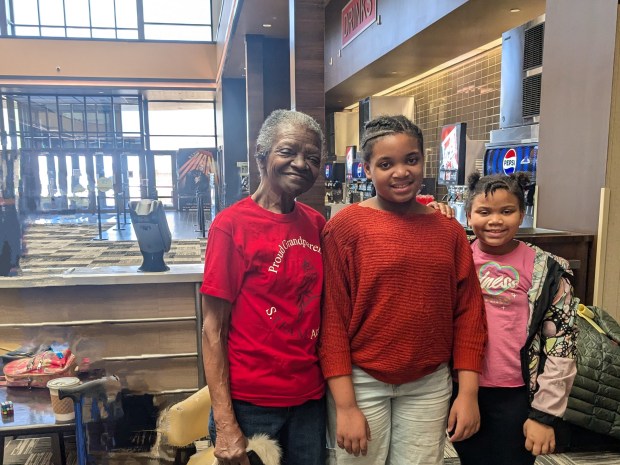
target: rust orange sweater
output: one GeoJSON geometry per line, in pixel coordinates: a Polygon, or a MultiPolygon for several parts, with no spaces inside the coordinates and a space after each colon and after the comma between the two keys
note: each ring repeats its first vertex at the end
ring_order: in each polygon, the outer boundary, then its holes
{"type": "Polygon", "coordinates": [[[378,380],[392,384],[411,382],[432,372],[441,364],[453,361],[453,368],[481,371],[486,329],[483,300],[470,249],[464,230],[458,222],[436,213],[404,216],[360,206],[356,204],[344,209],[328,222],[323,232],[322,242],[324,266],[324,297],[321,329],[319,339],[319,356],[325,378],[351,374],[352,365],[358,366],[378,380]]]}

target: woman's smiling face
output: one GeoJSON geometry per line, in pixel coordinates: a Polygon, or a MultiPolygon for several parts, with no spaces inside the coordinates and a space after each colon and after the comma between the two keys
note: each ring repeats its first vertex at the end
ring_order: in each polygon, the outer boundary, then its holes
{"type": "Polygon", "coordinates": [[[293,125],[283,125],[278,131],[271,150],[261,163],[262,181],[275,193],[294,198],[310,189],[318,177],[321,163],[321,140],[313,131],[293,125]]]}

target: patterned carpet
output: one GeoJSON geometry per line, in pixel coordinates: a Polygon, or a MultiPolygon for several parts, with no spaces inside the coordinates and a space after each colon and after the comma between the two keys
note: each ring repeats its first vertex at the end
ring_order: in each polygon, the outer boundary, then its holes
{"type": "MultiPolygon", "coordinates": [[[[116,265],[139,265],[143,262],[137,241],[122,241],[98,240],[98,229],[96,225],[84,224],[31,224],[26,227],[24,233],[24,240],[25,252],[20,262],[21,275],[28,275],[61,273],[70,268],[83,267],[98,267],[116,265]]],[[[167,264],[190,264],[202,262],[206,244],[206,239],[193,239],[173,240],[171,250],[165,254],[164,259],[167,264]]]]}
{"type": "MultiPolygon", "coordinates": [[[[620,452],[569,452],[571,453],[556,454],[541,456],[536,459],[535,465],[620,465],[620,452]]],[[[447,444],[445,449],[444,458],[444,465],[461,465],[456,452],[450,444],[447,444]]]]}
{"type": "MultiPolygon", "coordinates": [[[[51,458],[50,438],[27,438],[8,441],[5,450],[4,465],[52,465],[51,458]]],[[[537,458],[536,465],[620,465],[620,453],[585,453],[556,454],[537,458]]],[[[144,465],[171,464],[172,460],[158,460],[137,454],[112,454],[105,462],[109,465],[115,464],[132,465],[144,465]]],[[[66,443],[67,465],[76,465],[75,442],[69,437],[66,443]]],[[[448,445],[443,465],[459,465],[459,460],[455,456],[454,450],[448,445]]]]}

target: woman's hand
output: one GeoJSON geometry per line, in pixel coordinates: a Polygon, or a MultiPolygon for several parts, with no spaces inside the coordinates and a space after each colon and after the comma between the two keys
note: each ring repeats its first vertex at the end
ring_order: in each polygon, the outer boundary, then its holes
{"type": "Polygon", "coordinates": [[[251,465],[246,452],[247,440],[237,424],[222,428],[218,428],[216,423],[216,431],[217,437],[215,446],[214,455],[218,460],[218,465],[251,465]]]}
{"type": "Polygon", "coordinates": [[[448,218],[453,218],[454,216],[454,211],[448,204],[444,203],[440,203],[436,201],[431,202],[426,205],[436,210],[439,210],[442,214],[448,218]]]}
{"type": "Polygon", "coordinates": [[[356,406],[336,409],[336,439],[338,447],[357,457],[361,454],[365,456],[368,450],[368,443],[371,439],[370,429],[366,418],[362,411],[356,406]]]}
{"type": "Polygon", "coordinates": [[[526,439],[525,444],[525,448],[535,456],[553,453],[556,445],[555,438],[555,432],[553,427],[546,425],[532,419],[529,419],[525,421],[523,428],[523,432],[526,439]]]}

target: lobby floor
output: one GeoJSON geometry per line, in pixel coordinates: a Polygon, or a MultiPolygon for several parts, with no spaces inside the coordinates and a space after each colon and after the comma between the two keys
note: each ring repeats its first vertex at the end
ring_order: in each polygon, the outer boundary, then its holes
{"type": "MultiPolygon", "coordinates": [[[[141,265],[142,258],[134,231],[129,218],[125,224],[122,216],[119,228],[114,215],[103,215],[100,228],[96,215],[79,214],[77,215],[57,215],[27,220],[23,229],[23,253],[20,263],[19,274],[23,276],[61,273],[71,268],[84,267],[97,267],[117,265],[141,265]]],[[[164,255],[164,259],[167,264],[193,264],[202,262],[206,245],[206,240],[197,226],[195,212],[166,212],[167,221],[173,238],[171,250],[164,255]]],[[[207,231],[210,222],[206,221],[207,231]]]]}
{"type": "MultiPolygon", "coordinates": [[[[52,465],[50,443],[49,438],[19,438],[8,441],[5,450],[5,465],[52,465]]],[[[557,454],[538,457],[535,465],[620,465],[620,453],[603,452],[599,453],[588,452],[557,454]]],[[[164,464],[173,465],[176,461],[171,458],[158,458],[149,453],[114,453],[105,458],[105,464],[110,465],[151,465],[164,464]]],[[[75,449],[75,442],[69,437],[66,444],[67,465],[77,465],[77,461],[75,449]]],[[[444,465],[459,465],[460,463],[452,448],[448,446],[445,451],[444,458],[444,465]]]]}

